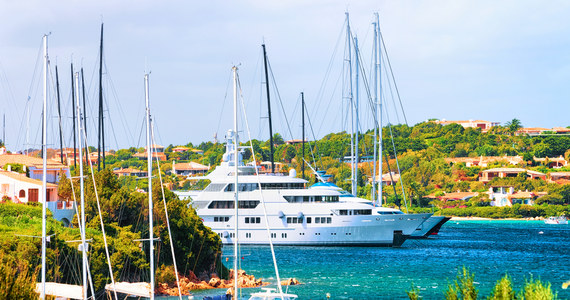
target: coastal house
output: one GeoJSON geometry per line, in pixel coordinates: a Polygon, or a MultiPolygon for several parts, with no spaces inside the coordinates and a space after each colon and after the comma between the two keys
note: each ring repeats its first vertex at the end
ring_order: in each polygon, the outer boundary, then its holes
{"type": "Polygon", "coordinates": [[[479,181],[486,183],[497,177],[500,178],[516,177],[521,173],[526,172],[527,178],[532,179],[539,179],[546,180],[546,174],[539,172],[525,169],[521,168],[492,168],[494,169],[483,170],[479,175],[479,181]]]}
{"type": "Polygon", "coordinates": [[[541,158],[533,157],[534,161],[546,166],[549,168],[559,168],[564,167],[568,165],[568,163],[562,155],[558,156],[560,157],[556,157],[550,158],[549,157],[541,158]]]}
{"type": "MultiPolygon", "coordinates": [[[[42,180],[34,179],[28,177],[23,174],[4,170],[0,170],[0,194],[2,201],[11,201],[15,203],[42,203],[43,195],[43,184],[42,180]]],[[[68,227],[75,213],[75,202],[71,201],[63,201],[59,199],[58,192],[58,185],[48,182],[46,186],[46,201],[47,207],[53,214],[54,218],[61,221],[68,227]]]]}
{"type": "Polygon", "coordinates": [[[425,197],[428,198],[433,199],[437,199],[441,200],[445,202],[450,201],[457,201],[461,200],[463,201],[467,201],[472,198],[479,195],[479,193],[477,192],[462,192],[458,191],[456,192],[452,192],[448,193],[443,191],[443,195],[437,195],[436,197],[436,193],[433,193],[425,197]]]}
{"type": "Polygon", "coordinates": [[[539,127],[530,127],[526,128],[522,128],[518,130],[515,134],[518,135],[524,135],[535,136],[548,133],[549,134],[557,134],[566,135],[570,134],[570,130],[569,128],[559,127],[553,127],[552,129],[539,127]]]}
{"type": "MultiPolygon", "coordinates": [[[[390,186],[396,184],[400,179],[400,174],[394,172],[390,172],[388,173],[382,174],[381,179],[382,185],[386,186],[390,186]]],[[[376,175],[375,177],[375,181],[377,182],[381,181],[379,179],[379,175],[376,175]]],[[[368,178],[369,182],[372,182],[372,177],[370,177],[368,178]]]]}
{"type": "Polygon", "coordinates": [[[445,158],[445,160],[448,164],[465,163],[466,167],[488,167],[491,163],[503,162],[507,163],[511,165],[518,165],[523,164],[524,160],[522,156],[509,156],[505,155],[503,156],[491,156],[469,157],[465,157],[445,158]]]}
{"type": "MultiPolygon", "coordinates": [[[[151,155],[153,160],[157,159],[161,161],[165,161],[168,159],[167,158],[164,152],[165,147],[158,145],[154,144],[152,145],[151,146],[152,150],[151,155]]],[[[133,157],[135,157],[141,160],[146,160],[147,158],[147,154],[146,150],[147,148],[145,146],[145,152],[139,153],[134,154],[133,157]]]]}
{"type": "Polygon", "coordinates": [[[186,152],[190,150],[188,147],[181,146],[177,146],[177,147],[172,148],[172,152],[179,153],[181,153],[186,152]]]}
{"type": "Polygon", "coordinates": [[[444,119],[440,120],[438,120],[432,121],[438,124],[445,125],[454,124],[458,124],[462,126],[467,129],[468,128],[480,128],[482,132],[486,132],[490,130],[492,127],[497,126],[501,123],[499,122],[493,122],[481,120],[466,120],[452,121],[448,121],[444,119]]]}
{"type": "MultiPolygon", "coordinates": [[[[25,167],[24,172],[28,173],[30,178],[35,179],[42,180],[43,176],[43,158],[28,156],[20,154],[4,154],[0,156],[0,167],[6,170],[8,165],[21,165],[25,167]]],[[[46,167],[47,177],[47,182],[52,183],[58,183],[62,174],[65,174],[69,179],[70,175],[69,167],[64,165],[57,161],[51,159],[47,159],[46,167]]]]}
{"type": "MultiPolygon", "coordinates": [[[[293,140],[289,140],[285,141],[285,144],[290,145],[300,144],[304,141],[301,139],[291,139],[293,140]]],[[[305,143],[307,143],[307,141],[305,138],[305,143]]]]}
{"type": "Polygon", "coordinates": [[[183,163],[176,163],[176,161],[173,161],[172,166],[172,174],[186,176],[190,176],[203,175],[205,174],[209,171],[210,167],[195,162],[183,163]]]}
{"type": "Polygon", "coordinates": [[[113,170],[113,173],[117,175],[118,177],[127,176],[142,177],[146,177],[148,173],[148,172],[144,170],[140,170],[133,168],[123,168],[119,169],[113,170]]]}
{"type": "Polygon", "coordinates": [[[534,205],[535,200],[539,197],[547,194],[547,192],[543,192],[515,191],[513,186],[493,186],[489,188],[488,194],[491,201],[491,206],[511,206],[514,204],[519,204],[534,205]]]}
{"type": "Polygon", "coordinates": [[[570,172],[565,171],[563,172],[550,172],[549,175],[548,181],[551,182],[562,184],[565,184],[570,183],[570,172]]]}

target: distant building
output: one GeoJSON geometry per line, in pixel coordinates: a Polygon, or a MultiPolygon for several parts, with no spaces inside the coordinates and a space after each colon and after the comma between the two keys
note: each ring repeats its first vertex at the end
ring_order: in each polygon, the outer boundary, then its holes
{"type": "Polygon", "coordinates": [[[180,153],[189,151],[189,148],[187,147],[182,146],[178,146],[173,148],[172,147],[172,152],[176,152],[180,153]]]}
{"type": "MultiPolygon", "coordinates": [[[[0,170],[0,194],[2,201],[8,200],[17,203],[42,203],[43,195],[43,184],[42,180],[34,179],[27,177],[23,174],[7,171],[0,170]]],[[[58,185],[48,182],[46,186],[46,201],[47,207],[52,212],[55,219],[61,221],[68,227],[75,214],[75,201],[63,201],[59,199],[58,192],[58,185]]]]}
{"type": "Polygon", "coordinates": [[[113,173],[117,175],[118,177],[125,176],[144,177],[148,176],[148,172],[144,170],[140,170],[133,168],[120,168],[122,169],[114,170],[113,169],[113,173]]]}
{"type": "MultiPolygon", "coordinates": [[[[43,179],[43,159],[41,158],[23,155],[21,154],[4,154],[0,156],[0,168],[4,168],[7,164],[19,164],[25,166],[26,170],[29,171],[29,178],[41,180],[43,179]]],[[[52,183],[58,183],[60,178],[62,174],[65,174],[69,179],[70,175],[69,167],[64,165],[57,161],[48,158],[46,163],[47,169],[46,168],[47,176],[47,182],[52,183]]]]}
{"type": "Polygon", "coordinates": [[[173,160],[172,167],[172,173],[176,175],[188,176],[203,175],[207,173],[210,168],[209,167],[195,162],[183,163],[177,163],[173,160]]]}
{"type": "Polygon", "coordinates": [[[525,169],[521,168],[494,168],[492,169],[485,170],[481,172],[479,177],[479,181],[486,183],[497,177],[500,178],[516,177],[521,173],[526,172],[527,178],[534,179],[539,179],[546,180],[546,174],[539,172],[525,169]]]}
{"type": "Polygon", "coordinates": [[[555,134],[566,135],[570,134],[570,130],[569,128],[559,127],[554,127],[550,129],[549,128],[535,127],[528,127],[526,128],[521,128],[514,134],[519,135],[524,135],[535,136],[547,133],[555,134]]]}
{"type": "MultiPolygon", "coordinates": [[[[153,160],[157,159],[161,161],[165,161],[168,159],[167,158],[164,152],[165,147],[158,145],[154,144],[152,145],[151,146],[152,150],[151,155],[153,160]]],[[[141,160],[146,160],[148,155],[146,151],[145,152],[141,153],[137,153],[132,156],[135,157],[141,160]]],[[[148,148],[146,147],[145,147],[145,151],[148,148]]]]}
{"type": "MultiPolygon", "coordinates": [[[[381,176],[382,181],[382,185],[386,186],[390,186],[396,184],[400,179],[400,174],[393,172],[388,173],[382,174],[382,178],[381,176]]],[[[375,176],[375,180],[376,182],[380,181],[378,175],[375,176]]],[[[369,177],[369,182],[372,182],[372,177],[369,177]]]]}
{"type": "Polygon", "coordinates": [[[512,165],[518,165],[523,163],[524,161],[522,156],[508,156],[490,156],[468,157],[445,158],[445,161],[450,164],[460,163],[464,163],[468,167],[486,167],[492,163],[501,162],[499,161],[504,161],[512,165]]]}
{"type": "Polygon", "coordinates": [[[534,161],[535,161],[547,166],[549,168],[559,168],[564,167],[568,165],[568,163],[562,155],[558,156],[560,157],[555,157],[551,158],[547,157],[545,158],[541,158],[533,157],[534,161]]]}
{"type": "Polygon", "coordinates": [[[481,120],[466,120],[452,121],[448,121],[444,119],[440,120],[438,120],[432,121],[438,124],[445,125],[454,124],[458,124],[462,126],[467,129],[468,128],[480,128],[482,132],[486,132],[490,130],[492,127],[500,125],[500,122],[493,122],[481,120]]]}
{"type": "MultiPolygon", "coordinates": [[[[285,144],[289,145],[300,144],[304,141],[301,139],[293,139],[291,140],[285,141],[285,144]]],[[[305,143],[307,143],[307,140],[305,140],[305,143]]]]}
{"type": "Polygon", "coordinates": [[[488,194],[491,201],[491,206],[511,206],[515,204],[519,204],[534,205],[536,199],[539,197],[547,194],[547,192],[535,192],[521,191],[515,192],[514,187],[512,186],[493,186],[489,188],[488,194]]]}

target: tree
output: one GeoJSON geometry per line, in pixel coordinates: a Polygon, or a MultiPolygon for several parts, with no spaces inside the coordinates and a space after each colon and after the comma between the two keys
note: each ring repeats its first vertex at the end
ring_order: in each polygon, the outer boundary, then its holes
{"type": "Polygon", "coordinates": [[[523,128],[521,121],[515,118],[506,123],[505,126],[508,127],[510,134],[513,135],[520,129],[523,128]]]}

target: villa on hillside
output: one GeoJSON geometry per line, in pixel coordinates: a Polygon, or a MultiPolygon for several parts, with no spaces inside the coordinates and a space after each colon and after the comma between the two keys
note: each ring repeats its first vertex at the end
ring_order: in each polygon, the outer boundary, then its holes
{"type": "Polygon", "coordinates": [[[515,191],[513,186],[493,186],[489,188],[488,194],[491,201],[491,206],[511,206],[515,204],[519,204],[534,205],[536,199],[542,196],[547,194],[547,192],[543,192],[515,191]]]}
{"type": "Polygon", "coordinates": [[[148,173],[148,172],[144,170],[140,170],[133,168],[129,168],[131,167],[127,168],[124,168],[113,170],[113,173],[117,175],[118,177],[125,176],[144,177],[146,177],[148,173]]]}
{"type": "Polygon", "coordinates": [[[550,158],[549,157],[541,158],[533,157],[534,161],[535,161],[542,164],[547,166],[549,168],[559,168],[564,167],[568,165],[568,163],[562,155],[558,156],[560,157],[556,157],[550,158]]]}
{"type": "MultiPolygon", "coordinates": [[[[39,180],[43,180],[43,158],[28,156],[20,154],[2,154],[0,157],[0,168],[8,169],[6,165],[17,164],[24,166],[24,172],[28,172],[30,178],[39,180]]],[[[46,167],[47,177],[47,182],[57,184],[62,174],[65,174],[69,179],[70,175],[69,167],[64,165],[57,161],[51,159],[47,159],[46,167]]]]}
{"type": "Polygon", "coordinates": [[[512,165],[521,165],[524,161],[522,156],[509,156],[503,155],[505,156],[491,156],[469,157],[465,157],[445,158],[445,160],[448,164],[465,163],[466,167],[476,167],[474,166],[482,167],[486,167],[490,164],[502,161],[506,162],[512,165]]]}
{"type": "Polygon", "coordinates": [[[425,197],[428,198],[433,199],[437,199],[441,200],[445,202],[450,201],[456,201],[461,200],[466,201],[474,197],[479,195],[479,193],[477,192],[463,192],[457,191],[459,192],[452,192],[448,193],[444,192],[444,194],[436,197],[436,193],[433,193],[425,197]]]}
{"type": "MultiPolygon", "coordinates": [[[[27,177],[23,174],[9,171],[0,170],[0,193],[1,201],[11,201],[15,203],[42,203],[43,195],[43,184],[42,180],[34,179],[27,177]]],[[[58,188],[57,184],[47,182],[46,188],[46,198],[47,208],[53,213],[54,219],[61,221],[68,227],[75,214],[75,201],[63,201],[59,199],[58,192],[58,188]]]]}
{"type": "MultiPolygon", "coordinates": [[[[393,172],[388,173],[382,174],[382,184],[385,186],[390,186],[396,184],[400,179],[400,174],[393,172]]],[[[380,181],[379,180],[379,176],[377,174],[375,178],[376,182],[380,181]]],[[[372,182],[372,177],[370,177],[368,178],[369,182],[372,182]]]]}
{"type": "Polygon", "coordinates": [[[445,125],[454,124],[458,124],[462,126],[467,129],[468,128],[480,128],[482,132],[486,132],[490,130],[492,127],[500,125],[500,122],[493,122],[481,120],[466,120],[452,121],[448,121],[444,119],[440,120],[438,120],[432,121],[438,124],[445,125]]]}
{"type": "Polygon", "coordinates": [[[195,162],[183,163],[176,163],[176,161],[173,161],[172,166],[172,174],[178,175],[189,176],[204,175],[208,172],[210,168],[209,167],[195,162]]]}
{"type": "Polygon", "coordinates": [[[497,177],[500,178],[516,177],[521,173],[526,172],[527,178],[532,179],[539,179],[546,180],[546,174],[539,172],[525,169],[521,168],[495,168],[482,171],[479,176],[479,181],[486,183],[497,177]]]}
{"type": "Polygon", "coordinates": [[[570,134],[570,130],[569,128],[559,127],[555,127],[551,129],[547,128],[537,127],[529,127],[525,128],[521,128],[514,134],[519,135],[524,135],[535,136],[543,134],[549,132],[547,133],[558,134],[570,134]]]}
{"type": "MultiPolygon", "coordinates": [[[[164,152],[164,147],[159,145],[153,144],[152,146],[151,144],[152,152],[152,159],[155,160],[157,159],[161,161],[166,161],[167,159],[166,155],[164,152]]],[[[147,149],[145,146],[145,152],[139,153],[134,154],[133,157],[135,157],[141,160],[146,160],[148,155],[147,154],[147,149]]]]}

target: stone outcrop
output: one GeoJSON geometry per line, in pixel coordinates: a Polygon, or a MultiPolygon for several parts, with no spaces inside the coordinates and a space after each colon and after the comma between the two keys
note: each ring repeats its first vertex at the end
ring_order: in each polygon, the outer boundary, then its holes
{"type": "MultiPolygon", "coordinates": [[[[191,272],[188,277],[180,276],[180,289],[183,295],[189,295],[191,290],[196,290],[220,288],[228,289],[228,293],[232,293],[234,284],[233,278],[234,274],[233,270],[230,270],[230,280],[220,279],[217,275],[213,274],[207,281],[203,276],[199,279],[195,274],[191,272]]],[[[238,281],[239,287],[245,287],[243,288],[264,286],[269,284],[261,279],[257,279],[252,275],[246,274],[244,270],[238,270],[238,281]]],[[[173,296],[178,296],[178,289],[175,282],[171,284],[165,283],[158,284],[155,291],[158,294],[173,296]]],[[[295,283],[290,285],[299,284],[297,280],[293,279],[295,283]]]]}
{"type": "Polygon", "coordinates": [[[297,285],[302,284],[295,278],[289,278],[289,279],[281,281],[281,285],[286,286],[297,285]]]}

